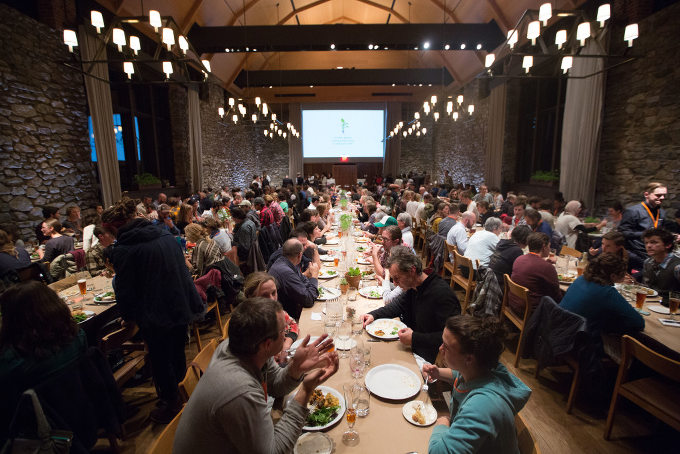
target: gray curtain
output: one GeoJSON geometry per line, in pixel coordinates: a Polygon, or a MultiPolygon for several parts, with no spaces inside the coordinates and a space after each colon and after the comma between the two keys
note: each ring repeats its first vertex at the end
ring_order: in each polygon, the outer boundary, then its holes
{"type": "MultiPolygon", "coordinates": [[[[95,143],[103,205],[109,207],[121,198],[120,178],[115,139],[111,98],[107,63],[83,63],[84,79],[87,97],[92,123],[95,143]]],[[[81,26],[79,32],[82,57],[84,61],[107,60],[106,48],[98,37],[88,34],[85,27],[81,26]]]]}
{"type": "Polygon", "coordinates": [[[492,89],[489,98],[489,132],[488,139],[486,143],[485,164],[485,173],[484,171],[485,183],[490,187],[501,187],[502,177],[502,157],[504,145],[505,124],[506,116],[506,101],[507,85],[503,83],[492,89]]]}
{"type": "Polygon", "coordinates": [[[299,103],[289,103],[289,118],[291,123],[296,126],[296,128],[301,135],[300,139],[294,138],[289,138],[288,142],[289,146],[289,175],[295,182],[295,177],[298,172],[303,174],[302,136],[303,135],[301,120],[301,107],[299,103]]]}
{"type": "MultiPolygon", "coordinates": [[[[399,174],[400,170],[401,146],[401,136],[397,135],[392,138],[389,138],[389,131],[386,131],[386,138],[387,136],[385,147],[385,156],[383,166],[383,174],[395,177],[399,174]]],[[[401,102],[389,102],[386,106],[386,130],[391,130],[401,119],[401,102]]]]}
{"type": "Polygon", "coordinates": [[[203,185],[202,152],[201,120],[200,115],[200,103],[198,90],[195,86],[188,88],[188,105],[187,103],[189,125],[188,130],[189,135],[188,140],[189,150],[190,174],[190,188],[193,193],[200,191],[203,185]]]}
{"type": "MultiPolygon", "coordinates": [[[[567,85],[561,146],[560,179],[560,190],[567,200],[583,200],[587,206],[592,207],[594,202],[598,160],[598,148],[600,139],[605,81],[603,73],[591,75],[603,69],[603,61],[599,58],[576,58],[570,71],[572,77],[593,75],[583,79],[569,79],[567,85]]],[[[598,40],[591,38],[580,53],[588,55],[605,54],[598,40]]]]}

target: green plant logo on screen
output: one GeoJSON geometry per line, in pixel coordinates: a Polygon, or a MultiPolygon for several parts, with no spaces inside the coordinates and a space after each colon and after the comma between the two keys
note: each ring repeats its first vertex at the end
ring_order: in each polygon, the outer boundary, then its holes
{"type": "Polygon", "coordinates": [[[341,118],[340,120],[341,124],[341,128],[342,134],[344,134],[346,128],[349,128],[349,122],[345,121],[344,118],[341,118]]]}

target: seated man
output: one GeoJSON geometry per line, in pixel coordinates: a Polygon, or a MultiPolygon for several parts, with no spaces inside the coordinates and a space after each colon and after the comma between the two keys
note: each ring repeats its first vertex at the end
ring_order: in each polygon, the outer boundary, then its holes
{"type": "Polygon", "coordinates": [[[473,266],[476,270],[476,261],[479,260],[480,266],[488,266],[490,258],[496,248],[496,246],[500,240],[499,236],[502,226],[502,221],[498,218],[492,217],[487,220],[484,225],[484,230],[476,232],[470,237],[465,251],[464,256],[471,259],[473,266]]]}
{"type": "Polygon", "coordinates": [[[513,266],[516,259],[524,254],[523,251],[527,244],[527,239],[532,230],[527,226],[519,226],[512,230],[510,239],[502,239],[498,242],[495,250],[489,260],[489,268],[494,271],[499,284],[503,289],[504,281],[504,274],[511,275],[513,266]]]}
{"type": "Polygon", "coordinates": [[[644,263],[642,281],[645,284],[658,291],[666,304],[668,301],[668,292],[680,292],[680,257],[671,253],[673,246],[674,238],[673,234],[664,229],[656,228],[652,228],[644,232],[642,236],[645,246],[646,252],[649,257],[644,263]]]}
{"type": "Polygon", "coordinates": [[[410,214],[406,212],[398,214],[397,219],[398,225],[401,230],[403,244],[412,249],[413,251],[414,241],[413,234],[411,230],[412,219],[410,214]]]}
{"type": "MultiPolygon", "coordinates": [[[[475,217],[474,213],[466,212],[459,218],[461,219],[451,227],[446,237],[446,242],[451,245],[457,246],[459,254],[464,254],[468,244],[468,239],[467,230],[474,226],[476,217],[475,217]]],[[[453,257],[451,257],[451,261],[453,261],[453,257]]]]}
{"type": "Polygon", "coordinates": [[[526,224],[530,226],[534,232],[541,232],[546,234],[550,238],[552,238],[553,229],[550,226],[548,222],[544,221],[540,212],[532,208],[527,208],[525,211],[525,216],[526,224]]]}
{"type": "Polygon", "coordinates": [[[307,404],[314,389],[338,370],[338,353],[321,353],[330,345],[323,335],[311,344],[307,335],[287,367],[281,368],[272,357],[281,351],[285,339],[286,321],[281,305],[274,300],[258,297],[245,300],[232,313],[229,326],[229,337],[217,348],[209,367],[199,382],[184,410],[175,435],[173,452],[177,454],[251,453],[291,452],[309,413],[307,404]],[[282,397],[296,388],[302,382],[301,387],[286,407],[279,422],[274,425],[267,407],[267,395],[282,397]]]}
{"type": "MultiPolygon", "coordinates": [[[[560,289],[556,269],[553,264],[545,260],[550,254],[550,248],[549,239],[545,233],[535,232],[529,235],[527,241],[530,253],[517,258],[514,263],[511,277],[512,281],[529,289],[528,299],[533,311],[543,296],[549,296],[558,304],[562,298],[562,293],[560,289]]],[[[509,305],[515,313],[522,315],[525,309],[524,305],[515,295],[510,295],[509,305]]]]}
{"type": "Polygon", "coordinates": [[[105,249],[115,241],[115,237],[109,230],[104,227],[97,225],[94,230],[94,235],[98,240],[98,242],[86,252],[85,256],[87,269],[92,277],[97,276],[108,270],[105,259],[104,254],[105,249]]]}
{"type": "MultiPolygon", "coordinates": [[[[456,204],[452,204],[444,203],[442,207],[442,213],[444,217],[440,220],[437,226],[437,234],[441,236],[446,237],[449,231],[456,223],[458,218],[459,212],[459,208],[456,204]]],[[[435,227],[433,224],[433,229],[435,227]]]]}
{"type": "Polygon", "coordinates": [[[277,279],[277,288],[279,300],[288,314],[297,320],[300,316],[303,307],[312,307],[318,295],[318,281],[319,265],[313,262],[309,266],[310,274],[309,278],[302,274],[299,267],[303,253],[303,245],[298,239],[290,238],[284,243],[281,256],[272,265],[268,272],[277,279]]]}
{"type": "MultiPolygon", "coordinates": [[[[603,253],[610,253],[622,259],[629,273],[631,270],[629,262],[629,255],[624,247],[625,243],[625,238],[621,232],[617,231],[610,231],[602,236],[601,246],[598,248],[589,248],[589,258],[593,258],[598,256],[603,253]]],[[[625,277],[624,282],[628,280],[625,277]]]]}
{"type": "Polygon", "coordinates": [[[402,243],[401,231],[397,225],[390,225],[389,226],[382,228],[380,233],[382,240],[382,245],[371,243],[370,257],[373,264],[376,275],[381,278],[385,278],[385,271],[388,267],[388,261],[391,249],[395,246],[400,246],[402,243]]]}
{"type": "Polygon", "coordinates": [[[157,212],[158,218],[154,219],[152,223],[159,226],[164,230],[169,231],[172,235],[177,236],[181,235],[179,229],[175,226],[171,217],[171,207],[164,203],[159,206],[157,212]]]}
{"type": "Polygon", "coordinates": [[[427,275],[422,272],[422,261],[405,246],[394,246],[391,251],[388,263],[390,275],[394,283],[402,288],[405,293],[385,306],[363,315],[362,319],[364,327],[379,318],[393,318],[398,316],[408,326],[398,332],[400,342],[406,346],[410,346],[413,352],[421,356],[429,362],[434,362],[436,357],[446,319],[453,315],[459,315],[461,311],[459,301],[449,285],[438,274],[434,273],[427,275]]]}
{"type": "Polygon", "coordinates": [[[246,213],[237,206],[230,211],[235,224],[233,232],[232,253],[233,261],[236,263],[244,263],[247,261],[250,250],[257,237],[257,228],[253,222],[252,219],[248,218],[246,213]]]}

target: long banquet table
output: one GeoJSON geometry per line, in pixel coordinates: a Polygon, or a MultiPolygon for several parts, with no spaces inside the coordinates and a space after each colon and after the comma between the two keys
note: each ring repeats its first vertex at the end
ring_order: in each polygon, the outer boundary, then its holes
{"type": "MultiPolygon", "coordinates": [[[[325,432],[335,443],[334,453],[384,453],[427,452],[428,442],[433,426],[419,427],[408,422],[402,414],[402,405],[412,400],[425,400],[426,393],[421,390],[416,395],[409,399],[398,401],[383,400],[371,394],[369,415],[365,417],[357,417],[355,428],[361,436],[357,446],[346,446],[342,440],[342,434],[348,428],[344,418],[325,432]]],[[[398,341],[380,341],[364,344],[371,346],[371,361],[363,376],[374,366],[388,363],[401,365],[411,370],[421,377],[419,368],[410,350],[398,341]]],[[[303,310],[299,322],[301,337],[308,334],[315,336],[323,334],[323,320],[312,320],[312,313],[323,313],[324,301],[317,301],[314,306],[303,310]]],[[[337,390],[342,394],[343,384],[353,382],[349,367],[349,358],[341,358],[338,372],[324,384],[337,390]]],[[[364,314],[384,304],[382,300],[369,299],[357,294],[357,301],[349,303],[357,309],[357,314],[364,314]]],[[[319,285],[336,288],[339,282],[339,277],[327,280],[319,280],[319,285]]],[[[341,262],[340,267],[329,267],[324,264],[323,269],[331,269],[341,271],[343,267],[341,262]]],[[[364,331],[361,336],[366,343],[371,337],[364,331]]],[[[356,250],[357,243],[351,241],[352,247],[356,250]]],[[[326,246],[338,250],[341,246],[326,246]]],[[[378,285],[373,281],[369,281],[371,285],[378,285]]]]}

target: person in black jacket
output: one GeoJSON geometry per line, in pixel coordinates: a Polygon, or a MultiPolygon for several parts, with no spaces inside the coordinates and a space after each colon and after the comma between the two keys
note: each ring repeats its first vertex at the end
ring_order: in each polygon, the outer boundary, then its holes
{"type": "Polygon", "coordinates": [[[385,306],[362,316],[364,327],[379,318],[393,318],[398,316],[408,326],[398,331],[399,339],[401,343],[412,348],[413,352],[421,356],[429,362],[434,363],[439,348],[446,319],[451,316],[461,314],[460,304],[455,294],[449,285],[435,273],[428,276],[422,270],[422,261],[412,253],[408,247],[402,246],[391,247],[388,263],[390,275],[394,283],[402,288],[406,292],[385,306]]]}
{"type": "Polygon", "coordinates": [[[503,290],[504,274],[511,275],[514,262],[517,258],[524,254],[523,250],[527,245],[527,241],[528,235],[533,232],[530,227],[525,225],[520,225],[513,229],[511,235],[511,239],[501,239],[498,243],[494,252],[490,258],[488,267],[495,273],[499,285],[503,290]]]}
{"type": "Polygon", "coordinates": [[[117,240],[111,252],[111,260],[116,274],[113,285],[121,315],[126,322],[134,322],[139,326],[141,335],[147,343],[152,364],[153,376],[160,400],[158,406],[151,414],[152,421],[166,424],[180,411],[182,404],[177,384],[185,377],[186,361],[184,349],[188,325],[203,316],[205,308],[192,280],[181,249],[173,235],[143,218],[135,218],[135,202],[125,197],[120,202],[107,210],[102,215],[104,226],[115,232],[117,240]]]}

